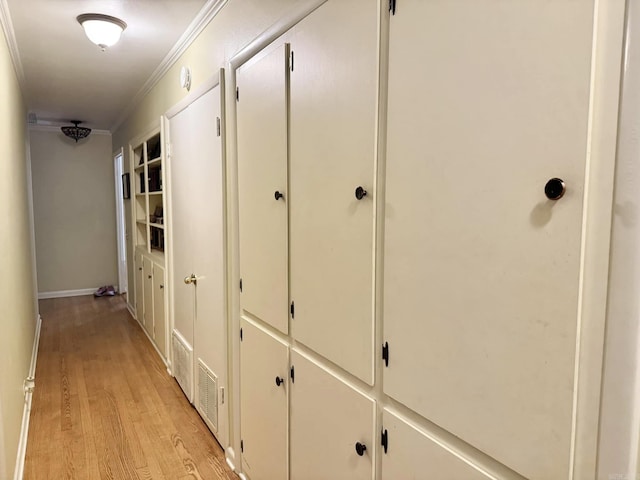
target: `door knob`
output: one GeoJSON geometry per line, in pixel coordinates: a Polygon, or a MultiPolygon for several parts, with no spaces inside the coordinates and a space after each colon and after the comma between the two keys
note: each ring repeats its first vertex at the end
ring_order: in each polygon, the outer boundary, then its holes
{"type": "Polygon", "coordinates": [[[359,456],[363,456],[365,451],[366,451],[366,445],[359,442],[358,441],[355,445],[355,449],[357,453],[359,456]]]}
{"type": "Polygon", "coordinates": [[[187,284],[197,284],[197,277],[194,275],[196,274],[191,274],[191,275],[184,278],[184,283],[187,284]]]}
{"type": "Polygon", "coordinates": [[[278,387],[282,384],[284,383],[284,379],[276,375],[275,382],[278,387]]]}
{"type": "Polygon", "coordinates": [[[554,201],[560,199],[565,193],[566,189],[565,184],[563,180],[559,178],[552,178],[546,183],[545,188],[545,194],[547,198],[554,201]]]}
{"type": "Polygon", "coordinates": [[[361,200],[367,195],[367,191],[361,186],[358,186],[355,191],[355,196],[357,200],[361,200]]]}
{"type": "Polygon", "coordinates": [[[284,194],[276,190],[274,194],[275,200],[279,200],[280,198],[284,198],[284,194]]]}

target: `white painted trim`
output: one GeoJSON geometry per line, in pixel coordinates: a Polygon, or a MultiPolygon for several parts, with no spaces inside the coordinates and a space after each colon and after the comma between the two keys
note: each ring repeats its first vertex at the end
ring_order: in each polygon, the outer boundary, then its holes
{"type": "MultiPolygon", "coordinates": [[[[29,124],[29,131],[39,131],[50,132],[61,133],[60,127],[68,124],[64,122],[60,122],[60,125],[49,125],[29,124]]],[[[111,131],[107,130],[96,129],[92,129],[90,136],[91,135],[105,135],[112,136],[111,131]]]]}
{"type": "Polygon", "coordinates": [[[170,120],[175,116],[197,100],[202,96],[220,84],[220,79],[222,78],[224,70],[220,69],[203,83],[196,88],[172,107],[165,113],[165,117],[170,120]]]}
{"type": "MultiPolygon", "coordinates": [[[[25,388],[25,401],[22,420],[21,429],[16,462],[14,473],[14,480],[23,480],[25,458],[27,445],[31,406],[32,404],[32,388],[29,389],[25,388]]],[[[27,381],[35,381],[35,376],[39,343],[42,319],[39,315],[36,321],[36,326],[33,344],[31,360],[28,376],[25,380],[25,387],[27,381]]]]}
{"type": "Polygon", "coordinates": [[[126,239],[126,221],[125,206],[123,196],[122,176],[124,173],[124,149],[122,146],[117,153],[112,156],[114,163],[115,208],[116,210],[116,236],[117,250],[118,290],[119,294],[128,292],[128,273],[126,239]],[[124,262],[121,260],[124,256],[124,262]]]}
{"type": "Polygon", "coordinates": [[[127,107],[120,115],[111,128],[111,131],[116,131],[127,118],[131,114],[144,98],[155,86],[184,53],[211,21],[225,5],[228,0],[208,0],[198,14],[178,41],[145,83],[129,103],[127,107]]]}
{"type": "Polygon", "coordinates": [[[136,319],[137,322],[144,333],[153,347],[154,348],[167,369],[169,369],[169,365],[167,360],[160,351],[154,340],[151,337],[140,321],[136,319]]]}
{"type": "Polygon", "coordinates": [[[133,319],[137,321],[137,319],[135,311],[128,301],[126,303],[126,307],[133,319]]]}
{"type": "Polygon", "coordinates": [[[252,41],[236,53],[229,62],[229,70],[233,71],[250,59],[257,53],[289,30],[307,16],[328,0],[306,0],[293,8],[284,16],[259,35],[252,41]]]}
{"type": "Polygon", "coordinates": [[[24,70],[21,60],[13,26],[7,0],[0,0],[0,26],[4,32],[15,72],[22,91],[24,92],[25,80],[24,70]]]}
{"type": "Polygon", "coordinates": [[[38,292],[38,299],[46,299],[55,298],[72,297],[77,296],[92,295],[99,287],[95,287],[91,288],[74,290],[56,291],[46,292],[38,292]]]}

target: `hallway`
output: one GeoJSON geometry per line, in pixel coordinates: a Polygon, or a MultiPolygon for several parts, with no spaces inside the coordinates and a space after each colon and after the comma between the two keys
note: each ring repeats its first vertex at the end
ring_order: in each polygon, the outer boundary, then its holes
{"type": "Polygon", "coordinates": [[[226,464],[223,451],[166,369],[142,330],[128,312],[121,296],[97,298],[83,296],[39,301],[42,324],[24,478],[33,479],[237,479],[226,464]]]}

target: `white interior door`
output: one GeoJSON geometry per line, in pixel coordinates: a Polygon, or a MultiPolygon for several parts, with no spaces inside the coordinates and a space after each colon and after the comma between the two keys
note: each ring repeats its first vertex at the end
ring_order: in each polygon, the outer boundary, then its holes
{"type": "Polygon", "coordinates": [[[291,323],[292,334],[295,338],[368,383],[373,385],[373,260],[374,176],[376,131],[378,4],[369,0],[346,0],[326,3],[294,28],[291,46],[294,57],[290,83],[290,269],[291,297],[295,304],[295,316],[291,323]],[[359,200],[354,194],[359,186],[368,193],[359,200]]]}
{"type": "MultiPolygon", "coordinates": [[[[193,271],[197,278],[196,290],[196,309],[193,344],[195,361],[204,363],[217,377],[219,388],[225,384],[226,374],[226,320],[225,281],[226,277],[224,247],[223,243],[224,235],[224,192],[222,150],[222,136],[217,126],[221,118],[221,86],[216,86],[190,105],[189,110],[193,120],[191,129],[192,161],[195,174],[192,195],[195,206],[190,213],[193,217],[190,248],[193,252],[193,271]]],[[[219,425],[211,425],[221,443],[227,444],[226,415],[218,414],[219,425]]],[[[198,400],[201,386],[197,381],[195,395],[198,400]]],[[[195,403],[201,414],[206,415],[199,403],[195,403]]],[[[221,397],[215,392],[219,409],[221,397]]]]}
{"type": "Polygon", "coordinates": [[[154,313],[153,336],[155,342],[163,357],[166,357],[166,330],[165,299],[166,292],[165,283],[165,269],[157,264],[153,264],[153,309],[154,313]]]}
{"type": "MultiPolygon", "coordinates": [[[[189,344],[193,349],[193,334],[195,310],[195,294],[193,286],[185,283],[184,279],[193,273],[194,263],[194,252],[192,246],[192,224],[194,220],[194,211],[198,204],[193,200],[196,171],[193,162],[191,139],[191,125],[192,121],[188,109],[185,109],[170,119],[170,150],[171,176],[170,183],[171,189],[170,200],[172,205],[170,218],[172,233],[172,243],[168,245],[172,252],[173,264],[173,277],[171,282],[173,298],[174,327],[189,344]]],[[[193,392],[185,392],[191,401],[193,392]]]]}
{"type": "Polygon", "coordinates": [[[380,440],[374,433],[375,415],[375,401],[355,390],[335,376],[296,351],[291,351],[291,360],[294,376],[290,389],[290,436],[291,478],[309,480],[371,480],[373,475],[375,442],[380,440]]]}
{"type": "Polygon", "coordinates": [[[288,333],[288,231],[287,204],[288,200],[287,183],[287,80],[288,76],[287,61],[288,49],[286,45],[280,45],[260,54],[237,70],[237,83],[239,90],[239,99],[237,103],[240,263],[242,283],[241,307],[245,313],[260,319],[284,333],[288,333]]]}
{"type": "Polygon", "coordinates": [[[203,364],[213,375],[192,377],[194,388],[192,401],[220,442],[226,446],[228,433],[226,409],[219,391],[226,386],[226,329],[224,229],[224,168],[222,150],[221,85],[217,84],[196,98],[185,108],[170,119],[171,153],[171,190],[173,243],[170,247],[173,253],[174,310],[175,327],[193,348],[193,375],[203,364]],[[200,396],[201,379],[216,378],[213,389],[200,396]],[[185,284],[184,279],[192,275],[194,281],[185,284]],[[212,404],[217,411],[212,413],[212,404]],[[201,404],[204,398],[207,405],[201,404]]]}
{"type": "Polygon", "coordinates": [[[243,470],[253,480],[286,480],[288,469],[288,447],[287,443],[288,425],[288,411],[287,392],[289,388],[288,377],[288,346],[250,321],[242,319],[241,324],[242,328],[240,389],[241,407],[241,436],[243,444],[242,455],[243,470]]]}
{"type": "Polygon", "coordinates": [[[542,5],[536,0],[507,1],[477,0],[437,2],[404,0],[390,20],[389,82],[384,287],[384,336],[389,345],[389,365],[384,370],[384,392],[527,478],[537,479],[568,478],[571,466],[578,310],[585,161],[587,152],[594,2],[559,0],[542,5]],[[555,201],[545,197],[545,184],[555,176],[565,181],[567,194],[555,201]]]}

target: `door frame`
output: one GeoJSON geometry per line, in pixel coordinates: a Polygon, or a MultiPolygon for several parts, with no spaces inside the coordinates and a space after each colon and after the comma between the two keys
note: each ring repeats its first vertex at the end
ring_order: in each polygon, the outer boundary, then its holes
{"type": "Polygon", "coordinates": [[[117,247],[118,285],[117,290],[120,294],[128,292],[128,275],[127,252],[127,231],[125,223],[126,219],[123,192],[122,176],[124,172],[124,148],[121,146],[119,150],[113,153],[114,169],[114,176],[116,215],[117,247]]]}

